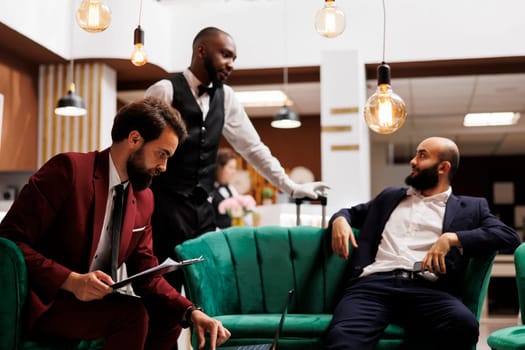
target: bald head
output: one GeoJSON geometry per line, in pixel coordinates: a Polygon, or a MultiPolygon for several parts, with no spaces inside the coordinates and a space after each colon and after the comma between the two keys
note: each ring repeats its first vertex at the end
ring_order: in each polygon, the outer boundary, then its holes
{"type": "Polygon", "coordinates": [[[418,149],[422,148],[430,150],[437,155],[440,161],[447,161],[451,164],[448,178],[450,183],[458,168],[460,155],[458,146],[450,139],[442,137],[431,137],[422,141],[418,147],[418,149]]]}
{"type": "Polygon", "coordinates": [[[210,40],[220,35],[225,35],[231,38],[231,36],[227,33],[222,30],[215,27],[207,27],[198,32],[193,41],[192,47],[194,51],[196,51],[200,45],[204,44],[210,40]]]}

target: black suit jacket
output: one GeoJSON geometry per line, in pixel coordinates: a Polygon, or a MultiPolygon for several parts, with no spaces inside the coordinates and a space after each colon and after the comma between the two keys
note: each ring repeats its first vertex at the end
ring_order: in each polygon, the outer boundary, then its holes
{"type": "MultiPolygon", "coordinates": [[[[453,292],[459,281],[465,268],[466,258],[474,256],[489,256],[496,251],[503,250],[508,250],[512,251],[518,247],[520,240],[516,232],[491,214],[486,200],[482,198],[463,196],[456,196],[452,194],[447,201],[442,232],[455,232],[458,236],[462,246],[462,253],[455,247],[446,255],[447,274],[439,279],[437,286],[453,292]]],[[[340,216],[344,216],[352,227],[360,229],[360,233],[357,239],[359,247],[353,251],[350,260],[350,274],[352,278],[359,276],[365,266],[369,265],[374,261],[386,222],[400,201],[406,197],[407,188],[397,187],[388,187],[374,199],[366,203],[338,211],[330,220],[330,228],[334,219],[340,216]]]]}

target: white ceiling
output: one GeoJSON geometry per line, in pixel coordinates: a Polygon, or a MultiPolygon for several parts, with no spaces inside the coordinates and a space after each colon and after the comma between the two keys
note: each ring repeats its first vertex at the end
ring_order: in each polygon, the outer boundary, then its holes
{"type": "MultiPolygon", "coordinates": [[[[444,136],[455,140],[459,147],[463,156],[496,155],[525,155],[525,74],[498,74],[490,75],[434,77],[398,79],[392,79],[392,89],[405,101],[408,111],[407,121],[399,131],[390,135],[379,135],[371,132],[371,142],[387,145],[393,143],[396,156],[405,157],[412,155],[416,146],[423,138],[431,136],[444,136]],[[489,127],[467,128],[462,126],[463,118],[467,112],[504,112],[502,111],[522,112],[522,117],[517,125],[502,127],[489,127]]],[[[303,116],[320,114],[320,84],[315,82],[310,83],[288,84],[287,93],[294,102],[293,110],[303,116]]],[[[278,107],[273,108],[246,108],[251,118],[272,116],[277,113],[278,107]]],[[[281,83],[272,85],[234,86],[235,91],[283,88],[281,83]]],[[[143,91],[127,91],[119,93],[119,98],[125,101],[143,96],[143,91]]],[[[367,81],[368,97],[376,90],[376,81],[367,81]]]]}
{"type": "MultiPolygon", "coordinates": [[[[463,155],[508,155],[525,154],[525,74],[499,74],[493,75],[459,76],[392,79],[392,89],[406,102],[408,113],[406,124],[397,132],[390,135],[381,135],[371,132],[371,142],[385,144],[394,143],[397,156],[407,156],[412,155],[416,146],[423,138],[431,136],[446,136],[457,142],[463,155]],[[462,125],[464,115],[469,112],[504,112],[502,111],[522,112],[522,117],[517,125],[502,127],[489,127],[467,128],[462,125]]],[[[288,93],[295,103],[293,109],[301,115],[318,115],[320,111],[320,91],[318,83],[307,83],[303,84],[289,84],[288,93]]],[[[277,108],[260,110],[247,110],[250,117],[274,115],[277,108]]],[[[376,81],[367,81],[367,97],[376,90],[376,81]]],[[[245,90],[257,87],[242,86],[236,90],[245,90]]],[[[282,87],[277,84],[270,87],[282,87]]]]}

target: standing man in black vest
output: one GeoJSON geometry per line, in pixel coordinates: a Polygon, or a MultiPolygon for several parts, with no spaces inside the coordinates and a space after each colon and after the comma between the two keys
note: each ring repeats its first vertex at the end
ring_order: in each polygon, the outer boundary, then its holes
{"type": "MultiPolygon", "coordinates": [[[[314,199],[328,187],[320,182],[297,184],[288,177],[278,160],[273,156],[267,146],[262,143],[259,136],[231,87],[224,84],[233,70],[233,64],[236,58],[236,46],[232,36],[217,28],[208,27],[201,30],[194,39],[191,63],[189,68],[180,73],[156,83],[147,90],[146,97],[151,95],[161,98],[178,110],[186,124],[188,135],[187,140],[177,150],[174,156],[170,158],[167,172],[155,178],[151,187],[155,196],[155,211],[153,216],[154,250],[160,261],[174,254],[174,247],[184,241],[216,228],[214,209],[208,198],[213,189],[215,175],[216,159],[221,133],[235,150],[253,165],[263,176],[280,189],[296,198],[307,197],[314,199]]],[[[178,274],[178,281],[169,281],[179,289],[182,275],[178,274]]]]}

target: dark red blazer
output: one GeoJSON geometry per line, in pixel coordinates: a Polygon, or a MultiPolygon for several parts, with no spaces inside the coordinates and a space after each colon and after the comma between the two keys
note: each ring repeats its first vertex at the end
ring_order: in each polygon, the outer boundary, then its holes
{"type": "MultiPolygon", "coordinates": [[[[24,254],[27,267],[29,284],[28,299],[26,305],[27,319],[29,328],[52,304],[65,280],[72,271],[83,273],[88,272],[102,231],[108,193],[109,163],[109,149],[100,152],[59,154],[48,161],[42,168],[32,175],[0,225],[0,236],[6,237],[16,242],[24,254]]],[[[153,255],[152,246],[151,217],[154,205],[152,192],[148,189],[136,193],[130,184],[125,210],[119,255],[119,264],[126,262],[129,276],[158,264],[157,258],[153,255]]],[[[160,275],[142,281],[134,286],[135,293],[161,307],[173,308],[174,315],[182,316],[183,312],[191,303],[174,289],[160,275]]]]}

